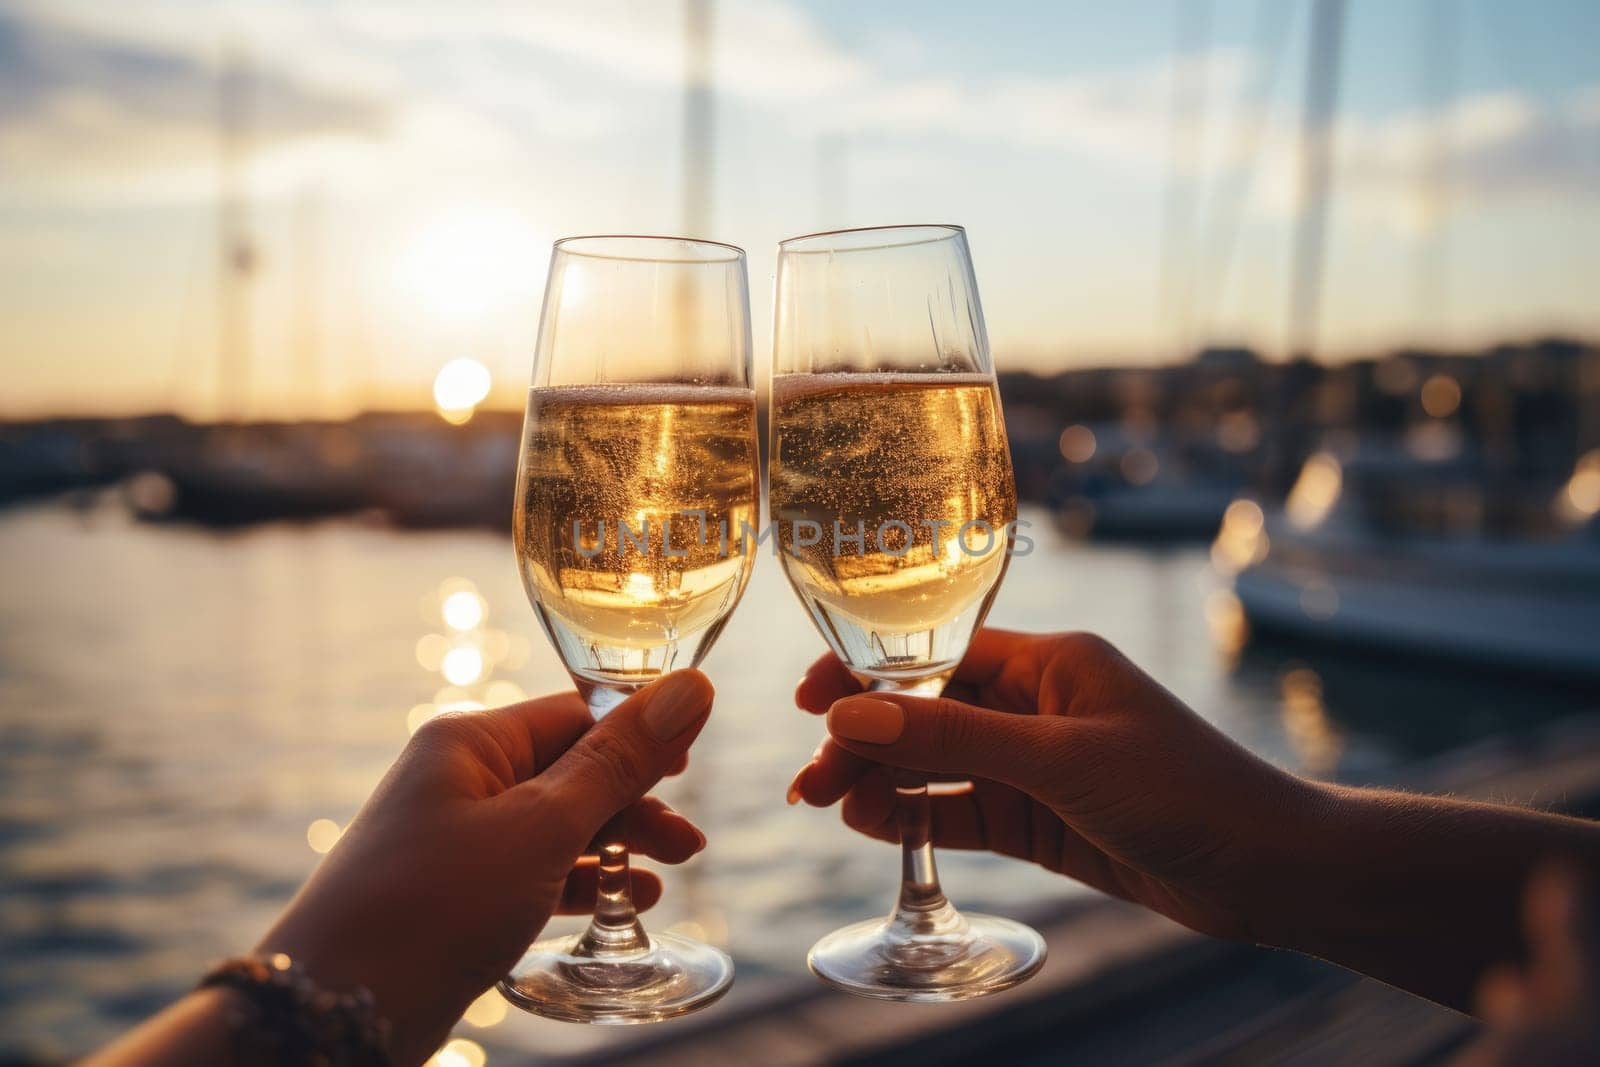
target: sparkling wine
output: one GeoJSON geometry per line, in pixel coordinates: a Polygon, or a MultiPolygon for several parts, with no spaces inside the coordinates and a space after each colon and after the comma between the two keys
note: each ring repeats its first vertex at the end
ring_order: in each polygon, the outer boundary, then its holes
{"type": "Polygon", "coordinates": [[[755,547],[739,535],[759,522],[754,396],[751,390],[689,386],[599,386],[534,388],[530,394],[516,500],[515,547],[524,584],[541,620],[571,670],[593,681],[629,685],[693,663],[719,632],[747,583],[755,547]]]}
{"type": "Polygon", "coordinates": [[[856,672],[883,679],[953,667],[983,616],[1007,565],[1011,528],[1016,516],[1015,487],[995,385],[984,375],[868,374],[779,374],[773,383],[772,509],[786,575],[836,653],[856,672]]]}

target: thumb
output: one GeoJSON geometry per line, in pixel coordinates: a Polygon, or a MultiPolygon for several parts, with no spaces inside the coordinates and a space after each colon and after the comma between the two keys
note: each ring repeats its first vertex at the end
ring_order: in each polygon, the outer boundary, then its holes
{"type": "Polygon", "coordinates": [[[928,773],[968,775],[1000,782],[1037,797],[1048,790],[1061,774],[1062,749],[1068,721],[1058,717],[1006,713],[969,705],[946,697],[932,698],[886,693],[849,696],[834,703],[827,714],[827,729],[838,745],[875,762],[928,773]]]}
{"type": "Polygon", "coordinates": [[[714,691],[708,677],[695,669],[671,673],[637,692],[602,717],[540,775],[516,788],[535,791],[551,801],[562,826],[573,834],[578,849],[584,848],[611,817],[640,798],[673,767],[700,731],[712,706],[714,691]]]}

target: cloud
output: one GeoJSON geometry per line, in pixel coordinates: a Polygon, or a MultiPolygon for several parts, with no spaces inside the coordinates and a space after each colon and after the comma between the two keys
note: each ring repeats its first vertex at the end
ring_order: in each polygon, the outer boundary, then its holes
{"type": "Polygon", "coordinates": [[[1204,79],[1208,92],[1231,99],[1251,72],[1250,57],[1229,49],[1211,53],[1120,68],[1048,77],[1003,77],[964,83],[946,79],[876,86],[851,113],[854,126],[883,136],[907,132],[952,134],[966,138],[1080,153],[1154,173],[1167,164],[1172,123],[1170,115],[1173,78],[1194,86],[1204,79]]]}
{"type": "MultiPolygon", "coordinates": [[[[467,8],[454,4],[397,4],[383,0],[356,0],[337,8],[336,20],[345,28],[391,44],[439,46],[443,41],[514,44],[536,53],[561,55],[625,82],[678,88],[684,76],[684,11],[678,3],[630,3],[625,0],[588,0],[580,4],[479,3],[467,8]]],[[[803,12],[782,0],[744,0],[716,7],[711,28],[714,41],[713,81],[719,91],[757,100],[804,100],[859,84],[870,71],[870,64],[826,38],[803,12]]]]}
{"type": "MultiPolygon", "coordinates": [[[[110,5],[93,0],[0,0],[0,170],[46,189],[95,187],[104,195],[209,195],[216,152],[217,55],[223,31],[249,43],[256,58],[257,169],[267,176],[330,172],[357,186],[425,176],[434,167],[502,169],[555,154],[582,161],[582,143],[637,135],[635,109],[678,92],[684,77],[681,5],[600,0],[566,4],[287,0],[236,5],[198,25],[194,5],[176,0],[110,5]]],[[[1181,177],[1212,186],[1259,165],[1252,210],[1277,221],[1296,211],[1298,109],[1290,86],[1273,102],[1248,92],[1259,72],[1251,53],[1225,49],[1120,68],[1023,77],[929,68],[925,45],[909,30],[859,45],[833,39],[801,8],[784,0],[745,0],[715,7],[713,78],[722,101],[745,109],[790,141],[841,134],[857,140],[856,159],[874,152],[902,157],[926,139],[1076,155],[1157,185],[1166,179],[1174,137],[1173,82],[1204,87],[1210,113],[1179,115],[1178,124],[1203,122],[1203,151],[1181,154],[1181,177]],[[1237,157],[1233,122],[1260,122],[1260,160],[1237,157]]],[[[1435,112],[1338,119],[1336,195],[1356,219],[1409,233],[1438,223],[1444,214],[1526,196],[1590,196],[1598,184],[1595,157],[1578,149],[1600,131],[1600,87],[1592,87],[1553,111],[1512,92],[1472,97],[1435,112]],[[1423,172],[1434,174],[1434,196],[1424,195],[1423,172]]]]}
{"type": "MultiPolygon", "coordinates": [[[[0,168],[11,185],[62,191],[62,185],[88,187],[126,180],[132,188],[153,171],[176,173],[201,165],[212,167],[217,156],[220,68],[191,55],[23,16],[19,11],[0,8],[0,168]]],[[[385,108],[374,99],[318,88],[274,67],[258,66],[248,77],[252,140],[264,150],[308,140],[379,135],[390,118],[385,108]]]]}
{"type": "MultiPolygon", "coordinates": [[[[1600,86],[1579,90],[1558,106],[1542,108],[1522,94],[1507,92],[1475,94],[1430,111],[1413,111],[1377,119],[1350,117],[1336,123],[1334,197],[1352,221],[1412,236],[1431,231],[1456,216],[1500,206],[1544,200],[1585,200],[1600,196],[1600,157],[1585,148],[1600,138],[1600,86]]],[[[1278,139],[1266,163],[1260,206],[1271,217],[1286,217],[1297,211],[1299,173],[1295,139],[1291,136],[1278,139]]]]}

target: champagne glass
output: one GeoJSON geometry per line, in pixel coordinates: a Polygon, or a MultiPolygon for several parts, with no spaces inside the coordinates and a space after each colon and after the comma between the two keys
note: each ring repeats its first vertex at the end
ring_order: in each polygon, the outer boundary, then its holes
{"type": "MultiPolygon", "coordinates": [[[[701,663],[746,587],[754,556],[740,532],[758,522],[759,478],[745,255],[738,247],[676,237],[594,236],[556,242],[544,302],[519,464],[514,521],[515,550],[523,582],[541,625],[597,718],[661,674],[701,663]]],[[[733,977],[730,957],[712,947],[673,934],[645,934],[630,899],[627,850],[614,824],[595,841],[601,862],[595,915],[583,935],[538,941],[499,988],[510,1001],[533,1013],[570,1021],[613,1024],[655,1021],[699,1009],[725,993],[733,977]]]]}
{"type": "MultiPolygon", "coordinates": [[[[1016,513],[1016,494],[995,379],[965,233],[960,227],[923,225],[837,231],[794,238],[780,243],[775,320],[769,498],[786,575],[829,647],[867,689],[931,696],[941,693],[987,613],[1007,566],[1016,513]]],[[[1042,965],[1046,947],[1036,931],[1007,919],[957,912],[940,889],[932,848],[927,780],[921,775],[897,771],[897,818],[903,855],[899,901],[889,917],[844,927],[820,940],[809,953],[808,966],[823,981],[859,995],[900,1001],[950,1001],[996,993],[1030,977],[1042,965]]]]}

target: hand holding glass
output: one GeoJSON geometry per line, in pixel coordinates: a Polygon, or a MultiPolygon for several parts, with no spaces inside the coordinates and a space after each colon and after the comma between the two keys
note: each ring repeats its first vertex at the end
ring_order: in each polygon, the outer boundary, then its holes
{"type": "MultiPolygon", "coordinates": [[[[780,245],[772,390],[771,506],[786,575],[834,655],[870,690],[939,695],[959,663],[1005,575],[1016,513],[1016,495],[998,394],[964,232],[956,226],[916,226],[833,232],[791,239],[780,245]]],[[[995,993],[1030,977],[1044,961],[1044,944],[1036,932],[1011,920],[956,912],[940,890],[930,838],[926,778],[903,773],[897,781],[903,865],[900,899],[891,917],[843,928],[814,945],[807,962],[819,978],[856,994],[892,1000],[948,1001],[995,993]]]]}
{"type": "MultiPolygon", "coordinates": [[[[541,623],[596,718],[665,672],[698,665],[727,621],[747,582],[753,557],[738,532],[758,521],[759,483],[745,259],[738,248],[709,242],[657,237],[584,237],[557,242],[546,291],[518,474],[514,535],[522,580],[541,623]]],[[[515,1004],[540,1015],[591,1023],[637,1023],[667,1018],[703,1007],[725,992],[732,980],[732,960],[714,948],[674,935],[646,935],[628,896],[627,850],[614,832],[599,839],[600,882],[593,922],[581,936],[537,942],[500,989],[515,1004]]]]}

